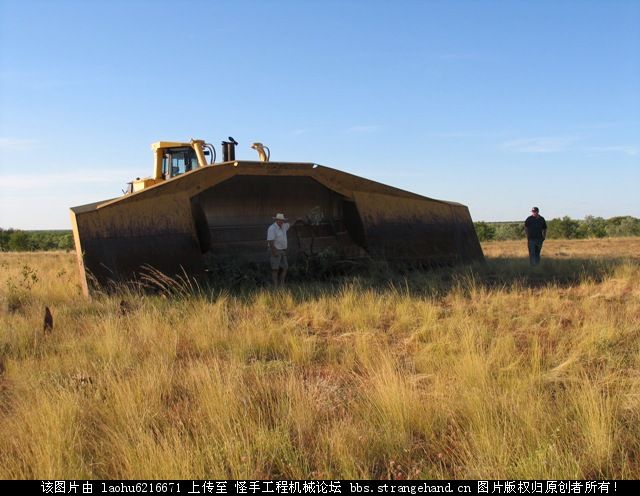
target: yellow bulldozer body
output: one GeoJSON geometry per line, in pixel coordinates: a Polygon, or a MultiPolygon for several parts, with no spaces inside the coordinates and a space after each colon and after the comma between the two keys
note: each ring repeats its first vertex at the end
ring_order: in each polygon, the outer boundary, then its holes
{"type": "MultiPolygon", "coordinates": [[[[149,266],[170,276],[185,274],[196,277],[205,273],[207,259],[228,262],[267,260],[266,232],[276,212],[284,212],[291,221],[288,254],[291,262],[304,255],[313,255],[328,250],[342,258],[370,257],[374,259],[413,261],[439,265],[483,259],[483,254],[467,207],[458,203],[432,199],[330,168],[310,163],[235,161],[209,165],[203,164],[176,177],[164,180],[156,158],[153,178],[132,193],[113,199],[72,208],[71,215],[83,291],[88,295],[93,286],[136,280],[149,266]]],[[[159,142],[173,146],[185,144],[159,142]]]]}

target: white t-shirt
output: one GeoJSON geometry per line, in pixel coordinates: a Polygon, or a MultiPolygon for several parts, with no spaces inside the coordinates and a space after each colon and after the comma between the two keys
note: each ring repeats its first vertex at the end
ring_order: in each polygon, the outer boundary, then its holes
{"type": "Polygon", "coordinates": [[[289,228],[289,223],[284,223],[281,228],[275,222],[268,228],[267,237],[267,241],[272,241],[275,248],[279,250],[287,250],[287,232],[289,228]]]}

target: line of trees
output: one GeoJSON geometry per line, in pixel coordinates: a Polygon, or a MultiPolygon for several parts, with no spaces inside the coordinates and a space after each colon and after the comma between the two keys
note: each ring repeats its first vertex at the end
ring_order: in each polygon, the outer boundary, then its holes
{"type": "MultiPolygon", "coordinates": [[[[547,220],[547,238],[556,239],[577,239],[630,236],[640,236],[640,219],[630,216],[620,216],[607,219],[600,217],[588,216],[583,220],[576,220],[564,215],[565,217],[547,220]]],[[[474,224],[480,241],[525,239],[524,222],[475,222],[474,224]]]]}
{"type": "MultiPolygon", "coordinates": [[[[547,237],[559,239],[575,239],[632,236],[640,236],[640,219],[630,216],[620,216],[607,219],[600,217],[588,216],[583,220],[577,220],[565,217],[548,220],[547,237]]],[[[0,251],[33,251],[70,250],[74,248],[72,235],[71,231],[60,230],[38,231],[26,231],[0,228],[0,251]]],[[[525,239],[524,222],[481,222],[474,223],[476,231],[480,241],[525,239]]]]}
{"type": "Polygon", "coordinates": [[[39,231],[27,231],[11,229],[4,229],[0,228],[0,251],[30,251],[69,250],[73,249],[73,237],[71,231],[61,230],[39,231]]]}

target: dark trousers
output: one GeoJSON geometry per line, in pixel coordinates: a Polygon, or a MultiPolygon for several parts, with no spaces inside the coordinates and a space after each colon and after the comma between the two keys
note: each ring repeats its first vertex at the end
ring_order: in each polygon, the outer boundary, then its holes
{"type": "Polygon", "coordinates": [[[528,243],[529,259],[531,266],[537,266],[540,262],[540,255],[544,239],[528,239],[528,243]]]}

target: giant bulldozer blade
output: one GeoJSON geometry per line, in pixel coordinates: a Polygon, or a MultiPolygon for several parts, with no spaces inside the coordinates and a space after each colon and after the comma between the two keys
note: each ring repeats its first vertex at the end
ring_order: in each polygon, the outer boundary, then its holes
{"type": "Polygon", "coordinates": [[[384,260],[439,265],[482,260],[483,254],[467,207],[458,203],[432,199],[313,163],[270,162],[260,142],[253,145],[260,155],[261,161],[235,160],[234,142],[223,142],[224,152],[223,162],[214,163],[215,149],[203,141],[193,139],[190,143],[159,142],[152,145],[155,154],[154,177],[131,181],[128,192],[122,197],[71,208],[71,216],[83,290],[88,295],[92,287],[137,280],[144,271],[152,268],[169,276],[184,275],[199,277],[205,274],[206,260],[244,262],[267,261],[266,230],[275,212],[285,212],[290,219],[299,219],[289,230],[289,260],[294,263],[297,257],[330,251],[338,257],[347,259],[365,257],[384,260]]]}

